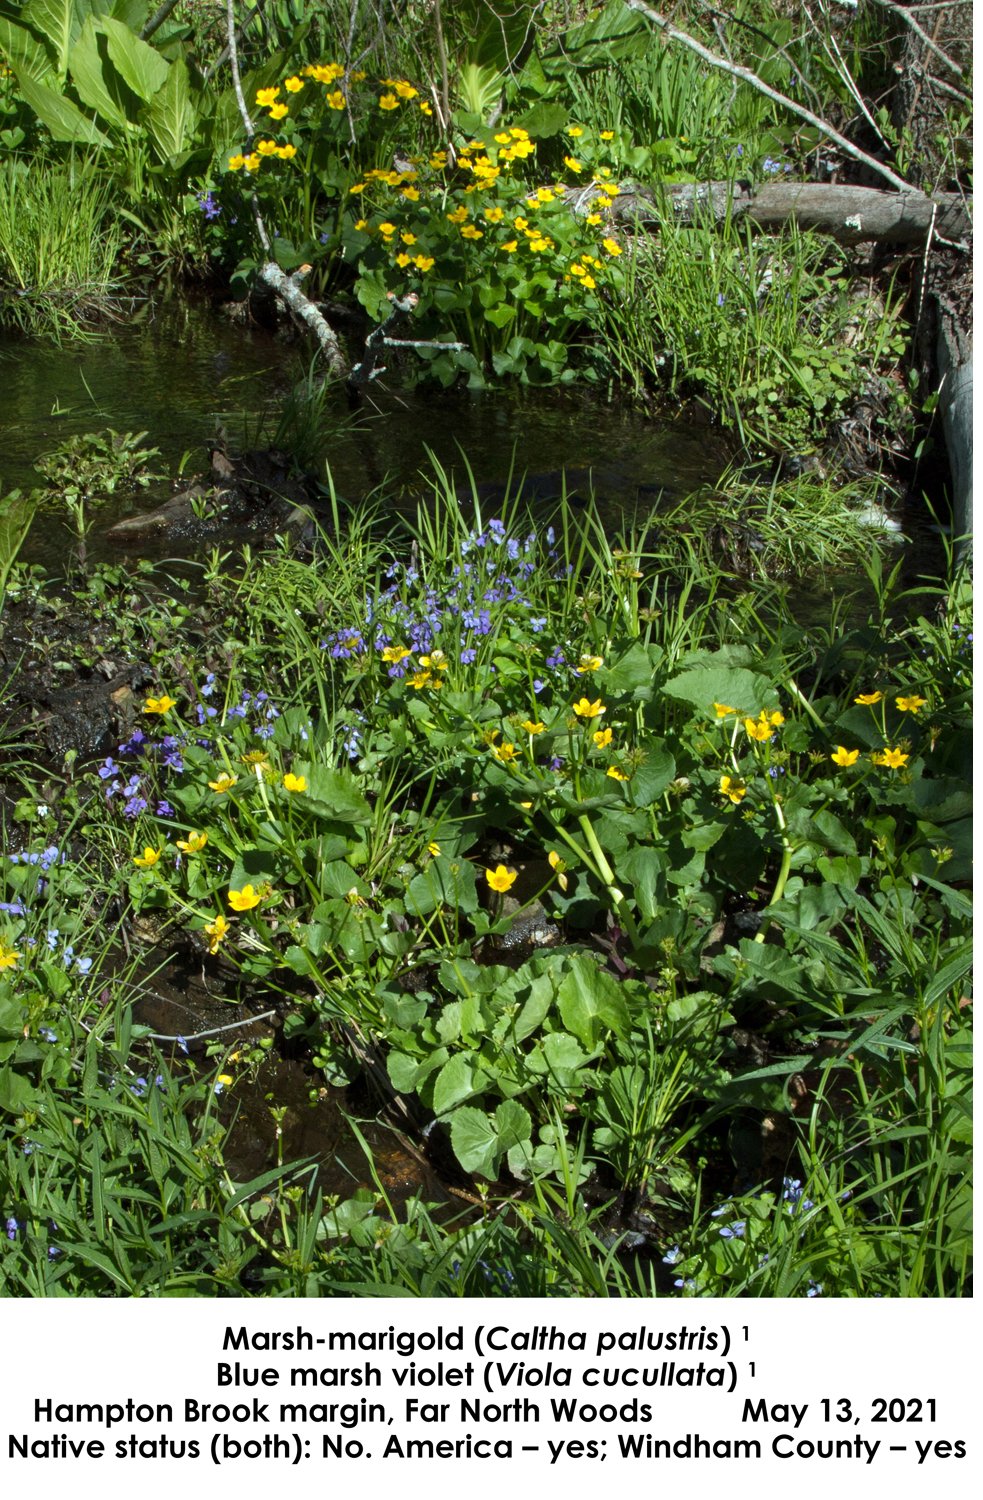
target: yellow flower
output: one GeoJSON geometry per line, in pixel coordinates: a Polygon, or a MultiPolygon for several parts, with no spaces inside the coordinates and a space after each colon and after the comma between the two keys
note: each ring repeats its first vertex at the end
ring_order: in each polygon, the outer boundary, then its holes
{"type": "Polygon", "coordinates": [[[441,853],[441,845],[436,841],[432,841],[428,843],[427,849],[429,854],[433,857],[438,857],[441,853]]]}
{"type": "Polygon", "coordinates": [[[910,712],[916,715],[928,700],[916,695],[905,696],[897,697],[895,701],[898,709],[902,712],[910,712]]]}
{"type": "Polygon", "coordinates": [[[0,970],[15,968],[18,960],[22,957],[22,953],[7,944],[4,940],[0,939],[0,970]]]}
{"type": "Polygon", "coordinates": [[[615,766],[612,765],[607,769],[606,774],[607,777],[623,782],[629,780],[628,776],[615,766]]]}
{"type": "Polygon", "coordinates": [[[155,865],[161,857],[163,850],[159,848],[154,848],[150,846],[145,846],[142,855],[133,857],[133,863],[139,868],[144,869],[148,869],[155,865]]]}
{"type": "Polygon", "coordinates": [[[276,154],[278,150],[277,143],[271,139],[264,139],[257,142],[256,149],[260,156],[272,156],[276,154]]]}
{"type": "Polygon", "coordinates": [[[486,881],[491,889],[499,893],[506,893],[511,887],[517,878],[517,872],[510,872],[503,864],[498,864],[494,870],[486,868],[485,873],[486,881]]]}
{"type": "Polygon", "coordinates": [[[244,158],[244,165],[246,170],[251,173],[256,172],[259,168],[261,163],[261,159],[257,153],[253,152],[244,158]]]}
{"type": "Polygon", "coordinates": [[[602,215],[592,212],[587,215],[585,222],[590,226],[596,226],[602,223],[602,215]]]}
{"type": "Polygon", "coordinates": [[[503,251],[510,254],[515,252],[518,247],[518,241],[514,239],[509,242],[503,243],[501,247],[503,251]]]}
{"type": "Polygon", "coordinates": [[[909,755],[898,748],[887,748],[883,751],[872,755],[874,765],[895,769],[903,767],[909,759],[909,755]]]}
{"type": "Polygon", "coordinates": [[[418,103],[418,107],[421,113],[428,117],[432,116],[433,111],[429,102],[421,99],[418,103]]]}
{"type": "Polygon", "coordinates": [[[276,154],[281,160],[291,160],[296,154],[296,147],[292,144],[287,144],[278,148],[276,154]]]}
{"type": "Polygon", "coordinates": [[[529,240],[529,248],[534,252],[539,253],[553,248],[553,242],[549,237],[537,236],[529,240]]]}
{"type": "Polygon", "coordinates": [[[859,695],[854,699],[854,703],[865,706],[872,706],[882,701],[884,694],[879,691],[872,693],[859,695]]]}
{"type": "Polygon", "coordinates": [[[500,746],[494,745],[490,747],[494,756],[501,761],[505,763],[510,763],[516,759],[517,753],[514,743],[506,742],[500,746]]]}
{"type": "Polygon", "coordinates": [[[502,145],[509,145],[511,138],[508,133],[500,133],[495,135],[494,139],[497,144],[502,145]]]}
{"type": "Polygon", "coordinates": [[[219,946],[229,930],[229,924],[223,913],[219,913],[212,923],[206,924],[203,931],[209,936],[209,951],[212,955],[217,952],[219,946]]]}
{"type": "Polygon", "coordinates": [[[176,840],[176,847],[183,853],[189,855],[197,854],[204,848],[208,841],[208,834],[204,832],[196,832],[192,831],[186,840],[176,840]]]}
{"type": "Polygon", "coordinates": [[[600,190],[606,194],[609,198],[613,198],[619,195],[620,189],[617,184],[606,182],[597,184],[600,190]]]}
{"type": "Polygon", "coordinates": [[[222,1088],[226,1088],[230,1087],[234,1084],[234,1080],[232,1076],[226,1073],[224,1073],[217,1076],[216,1081],[216,1085],[221,1085],[222,1088]]]}
{"type": "Polygon", "coordinates": [[[355,231],[370,232],[368,221],[364,219],[360,219],[355,222],[354,227],[355,231]]]}
{"type": "Polygon", "coordinates": [[[430,673],[426,671],[421,671],[409,676],[407,680],[414,689],[420,689],[432,683],[432,678],[430,673]]]}
{"type": "Polygon", "coordinates": [[[396,267],[403,268],[407,267],[411,263],[409,255],[405,252],[400,252],[395,258],[396,267]]]}
{"type": "Polygon", "coordinates": [[[387,220],[379,224],[379,231],[384,237],[388,238],[396,233],[396,225],[387,220]]]}
{"type": "Polygon", "coordinates": [[[605,705],[601,703],[600,699],[590,702],[586,697],[582,697],[578,702],[572,705],[573,712],[581,718],[590,719],[597,717],[606,711],[605,705]]]}
{"type": "Polygon", "coordinates": [[[378,103],[381,109],[385,111],[389,111],[397,109],[399,105],[399,100],[395,94],[388,92],[380,96],[378,103]]]}
{"type": "Polygon", "coordinates": [[[773,711],[769,713],[767,710],[761,710],[758,717],[760,724],[778,728],[785,722],[784,715],[779,711],[773,711]]]}
{"type": "Polygon", "coordinates": [[[545,730],[545,724],[537,721],[535,722],[528,719],[523,721],[520,727],[530,735],[537,735],[545,730]]]}
{"type": "Polygon", "coordinates": [[[253,750],[245,753],[240,757],[241,762],[247,766],[261,780],[272,772],[272,766],[266,753],[260,750],[253,750]]]}
{"type": "Polygon", "coordinates": [[[593,732],[593,739],[595,746],[599,749],[605,748],[611,743],[613,736],[613,731],[610,727],[593,732]]]}
{"type": "Polygon", "coordinates": [[[602,240],[602,245],[605,251],[611,256],[618,256],[622,254],[622,248],[617,242],[610,238],[606,238],[602,240]]]}
{"type": "Polygon", "coordinates": [[[227,773],[222,773],[216,780],[207,782],[209,787],[218,794],[223,794],[229,791],[237,782],[238,778],[234,775],[227,773]]]}
{"type": "Polygon", "coordinates": [[[395,90],[399,97],[403,99],[410,100],[418,96],[419,91],[405,80],[398,80],[395,85],[395,90]]]}
{"type": "Polygon", "coordinates": [[[447,166],[447,153],[443,151],[438,151],[433,153],[429,159],[429,165],[435,170],[440,170],[447,166]]]}
{"type": "Polygon", "coordinates": [[[417,241],[417,237],[413,234],[409,232],[402,232],[400,238],[402,243],[408,246],[414,245],[417,241]]]}
{"type": "Polygon", "coordinates": [[[280,92],[279,87],[269,87],[257,91],[255,98],[256,103],[259,107],[268,108],[274,104],[280,92]]]}
{"type": "Polygon", "coordinates": [[[841,745],[838,745],[835,751],[831,754],[830,759],[836,764],[845,768],[853,765],[857,760],[860,753],[857,749],[849,750],[841,745]]]}
{"type": "Polygon", "coordinates": [[[725,774],[721,776],[719,791],[734,804],[739,803],[746,794],[746,784],[740,779],[731,777],[725,774]]]}
{"type": "Polygon", "coordinates": [[[143,714],[165,714],[176,704],[176,700],[165,694],[159,698],[149,697],[144,701],[143,714]]]}
{"type": "Polygon", "coordinates": [[[504,217],[504,210],[500,207],[491,207],[483,211],[483,217],[486,222],[491,223],[497,223],[502,221],[504,217]]]}
{"type": "Polygon", "coordinates": [[[578,665],[575,669],[576,675],[581,675],[593,672],[599,669],[603,664],[603,657],[595,655],[585,654],[581,654],[578,665]]]}
{"type": "Polygon", "coordinates": [[[422,272],[427,272],[434,266],[434,259],[432,256],[416,255],[413,260],[414,265],[422,272]]]}
{"type": "Polygon", "coordinates": [[[479,230],[476,226],[469,224],[464,224],[460,230],[461,236],[470,240],[477,240],[483,237],[483,232],[479,230]]]}
{"type": "Polygon", "coordinates": [[[441,649],[435,648],[427,655],[420,657],[420,663],[423,668],[440,671],[447,671],[449,664],[449,658],[441,649]]]}
{"type": "Polygon", "coordinates": [[[728,705],[715,702],[713,706],[717,717],[723,718],[737,713],[739,711],[728,705]]]}
{"type": "Polygon", "coordinates": [[[585,275],[581,284],[588,290],[593,290],[596,286],[596,281],[591,275],[585,275]]]}
{"type": "Polygon", "coordinates": [[[228,902],[232,909],[238,912],[250,910],[260,904],[262,897],[250,882],[240,890],[229,889],[227,897],[228,902]]]}
{"type": "Polygon", "coordinates": [[[578,174],[583,171],[583,164],[577,159],[570,156],[564,156],[564,163],[571,172],[578,174]]]}
{"type": "Polygon", "coordinates": [[[577,125],[572,125],[567,128],[566,133],[570,136],[574,138],[581,136],[583,133],[583,128],[577,125]]]}
{"type": "Polygon", "coordinates": [[[344,110],[346,106],[346,99],[344,93],[340,90],[335,90],[326,95],[326,102],[331,109],[338,111],[344,110]]]}
{"type": "Polygon", "coordinates": [[[228,162],[228,169],[231,171],[237,171],[244,168],[246,159],[242,154],[236,154],[229,157],[228,162]]]}
{"type": "Polygon", "coordinates": [[[599,138],[603,141],[611,141],[614,137],[614,131],[609,130],[599,132],[599,138]]]}
{"type": "Polygon", "coordinates": [[[277,103],[272,106],[269,111],[269,117],[273,120],[279,120],[285,117],[289,114],[289,107],[283,103],[277,103]]]}
{"type": "Polygon", "coordinates": [[[415,202],[419,200],[420,196],[419,190],[412,186],[407,186],[401,190],[401,196],[405,201],[415,202]]]}
{"type": "Polygon", "coordinates": [[[566,891],[568,887],[568,878],[565,872],[566,868],[566,864],[556,851],[550,851],[548,854],[548,861],[557,878],[557,882],[562,890],[566,891]]]}
{"type": "Polygon", "coordinates": [[[410,650],[404,646],[396,646],[390,645],[383,649],[381,656],[384,662],[393,664],[397,664],[404,660],[411,655],[410,650]]]}
{"type": "Polygon", "coordinates": [[[296,93],[303,89],[304,85],[303,80],[295,76],[285,79],[284,86],[289,93],[296,93]]]}
{"type": "Polygon", "coordinates": [[[750,718],[744,718],[744,726],[748,736],[756,741],[766,741],[770,739],[771,735],[771,727],[767,722],[757,721],[750,718]]]}
{"type": "Polygon", "coordinates": [[[469,216],[469,210],[467,206],[461,205],[455,210],[446,214],[446,218],[451,222],[457,224],[461,224],[465,222],[469,216]]]}
{"type": "Polygon", "coordinates": [[[298,776],[292,773],[286,773],[283,778],[283,785],[286,790],[292,793],[301,793],[307,790],[307,781],[305,776],[298,776]]]}

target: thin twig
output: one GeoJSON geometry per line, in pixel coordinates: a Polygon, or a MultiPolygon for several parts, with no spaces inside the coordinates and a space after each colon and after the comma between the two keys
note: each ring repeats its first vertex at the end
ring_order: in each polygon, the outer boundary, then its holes
{"type": "Polygon", "coordinates": [[[750,69],[731,63],[706,47],[695,38],[676,27],[665,17],[640,0],[625,0],[627,7],[643,15],[670,38],[694,52],[710,65],[742,80],[761,93],[818,129],[848,155],[867,166],[900,191],[910,191],[910,184],[876,159],[853,144],[829,123],[769,85],[750,69]]]}
{"type": "Polygon", "coordinates": [[[964,69],[937,44],[920,25],[909,10],[891,0],[872,0],[872,3],[897,15],[920,39],[927,48],[946,66],[961,79],[964,77],[964,69]]]}

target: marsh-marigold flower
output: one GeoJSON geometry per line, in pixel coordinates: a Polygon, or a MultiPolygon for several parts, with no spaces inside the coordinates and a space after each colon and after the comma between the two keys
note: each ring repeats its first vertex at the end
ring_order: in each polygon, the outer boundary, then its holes
{"type": "Polygon", "coordinates": [[[200,852],[208,842],[208,832],[201,832],[191,831],[186,840],[176,840],[176,847],[184,854],[191,855],[200,852]]]}
{"type": "Polygon", "coordinates": [[[6,941],[0,939],[0,970],[16,968],[17,961],[22,957],[22,953],[6,943],[6,941]]]}
{"type": "Polygon", "coordinates": [[[211,924],[206,924],[204,931],[209,938],[209,951],[212,955],[217,952],[219,946],[229,930],[229,924],[224,915],[220,913],[211,924]]]}
{"type": "Polygon", "coordinates": [[[744,798],[747,789],[745,783],[740,779],[725,774],[721,776],[719,791],[734,804],[738,803],[744,798]]]}
{"type": "Polygon", "coordinates": [[[583,697],[577,702],[572,705],[573,711],[577,716],[587,719],[596,718],[607,710],[599,699],[592,702],[583,697]]]}
{"type": "Polygon", "coordinates": [[[509,763],[515,760],[517,756],[516,746],[510,742],[505,742],[501,746],[493,745],[490,748],[495,757],[500,761],[505,763],[509,763]]]}
{"type": "Polygon", "coordinates": [[[382,650],[381,657],[384,662],[392,664],[397,664],[401,662],[411,655],[409,648],[401,645],[389,645],[382,650]]]}
{"type": "Polygon", "coordinates": [[[307,790],[307,779],[302,775],[299,776],[292,773],[286,773],[283,778],[283,786],[288,792],[295,793],[301,793],[307,790]]]}
{"type": "Polygon", "coordinates": [[[176,700],[165,694],[158,698],[149,697],[145,700],[142,711],[146,714],[166,714],[176,704],[176,700]]]}
{"type": "Polygon", "coordinates": [[[864,706],[872,706],[877,704],[882,701],[884,694],[879,691],[866,694],[861,694],[855,697],[854,703],[864,706]]]}
{"type": "Polygon", "coordinates": [[[279,87],[269,87],[258,90],[255,97],[256,104],[263,108],[269,108],[274,104],[280,92],[279,87]]]}
{"type": "Polygon", "coordinates": [[[235,775],[231,775],[227,773],[223,773],[215,780],[208,782],[208,787],[218,794],[223,794],[229,791],[232,787],[236,785],[238,779],[235,775]]]}
{"type": "Polygon", "coordinates": [[[289,114],[289,107],[284,103],[276,103],[269,108],[269,117],[274,120],[281,120],[289,114]]]}
{"type": "Polygon", "coordinates": [[[586,654],[581,654],[578,665],[574,669],[577,675],[582,675],[596,671],[603,665],[604,658],[602,656],[586,654]]]}
{"type": "Polygon", "coordinates": [[[924,707],[927,701],[926,699],[917,695],[909,695],[907,696],[900,696],[895,699],[897,708],[902,712],[908,712],[916,714],[924,707]]]}
{"type": "Polygon", "coordinates": [[[888,747],[884,751],[873,754],[872,758],[874,765],[895,769],[903,767],[909,759],[909,755],[896,748],[888,747]]]}
{"type": "Polygon", "coordinates": [[[531,735],[537,735],[545,731],[545,726],[544,722],[534,721],[527,719],[521,723],[520,727],[526,732],[531,735]]]}
{"type": "Polygon", "coordinates": [[[378,101],[380,109],[387,111],[391,111],[399,108],[399,99],[395,94],[387,92],[381,96],[378,101]]]}
{"type": "Polygon", "coordinates": [[[607,768],[606,775],[609,778],[624,782],[630,778],[617,767],[612,765],[607,768]]]}
{"type": "Polygon", "coordinates": [[[766,721],[756,720],[749,718],[745,718],[744,725],[746,731],[749,737],[757,741],[765,741],[770,739],[772,731],[770,726],[766,721]]]}
{"type": "Polygon", "coordinates": [[[734,708],[725,704],[714,702],[713,707],[718,718],[724,718],[732,715],[736,715],[738,711],[734,708]]]}
{"type": "Polygon", "coordinates": [[[435,858],[441,854],[441,845],[436,841],[430,841],[427,846],[428,853],[435,858]]]}
{"type": "Polygon", "coordinates": [[[150,846],[145,846],[142,855],[133,857],[133,862],[138,868],[145,869],[150,868],[156,864],[161,857],[163,850],[159,848],[154,848],[150,846]]]}
{"type": "Polygon", "coordinates": [[[284,87],[288,92],[293,93],[298,92],[304,88],[304,83],[301,78],[294,76],[286,79],[284,83],[284,87]]]}
{"type": "Polygon", "coordinates": [[[598,749],[602,749],[608,746],[611,742],[613,738],[613,731],[610,727],[593,732],[593,742],[598,749]]]}
{"type": "Polygon", "coordinates": [[[485,873],[486,881],[491,889],[499,893],[505,893],[511,888],[517,878],[517,872],[508,870],[504,865],[498,864],[494,870],[486,868],[485,873]]]}
{"type": "Polygon", "coordinates": [[[234,890],[230,888],[227,895],[227,900],[232,909],[238,912],[246,911],[258,906],[262,898],[260,894],[251,883],[247,883],[241,890],[234,890]]]}
{"type": "Polygon", "coordinates": [[[852,766],[857,760],[860,753],[858,749],[850,750],[839,744],[830,757],[833,762],[839,766],[844,767],[852,766]]]}

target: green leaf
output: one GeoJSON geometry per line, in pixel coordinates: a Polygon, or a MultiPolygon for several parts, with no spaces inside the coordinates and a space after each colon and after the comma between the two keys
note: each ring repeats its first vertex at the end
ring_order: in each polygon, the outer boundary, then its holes
{"type": "Polygon", "coordinates": [[[774,688],[766,678],[745,668],[721,663],[701,666],[682,672],[665,684],[664,691],[667,695],[691,704],[708,717],[714,717],[714,703],[721,703],[733,708],[743,715],[754,716],[764,707],[777,706],[774,688]]]}
{"type": "Polygon", "coordinates": [[[603,687],[606,695],[614,696],[630,692],[649,697],[653,677],[661,651],[658,647],[646,648],[640,642],[636,642],[604,672],[603,687]]]}
{"type": "Polygon", "coordinates": [[[470,1106],[463,1106],[450,1117],[450,1132],[452,1146],[459,1162],[466,1171],[480,1174],[493,1180],[497,1173],[497,1167],[501,1154],[494,1122],[485,1112],[470,1106]]]}
{"type": "Polygon", "coordinates": [[[601,970],[593,960],[575,954],[557,992],[558,1009],[565,1027],[577,1037],[590,1052],[594,1049],[603,1031],[609,1029],[621,1036],[628,1034],[629,1015],[618,981],[601,970]]]}
{"type": "Polygon", "coordinates": [[[663,793],[675,777],[676,768],[673,756],[661,741],[649,742],[644,758],[632,773],[628,786],[629,795],[636,806],[647,806],[663,793]]]}
{"type": "Polygon", "coordinates": [[[433,1099],[433,1110],[439,1116],[445,1114],[455,1106],[479,1091],[474,1069],[466,1054],[457,1052],[443,1067],[435,1080],[433,1099]]]}
{"type": "Polygon", "coordinates": [[[368,824],[371,820],[372,810],[352,773],[306,762],[298,762],[294,767],[295,773],[307,777],[308,792],[299,796],[298,807],[332,821],[354,825],[368,824]]]}
{"type": "Polygon", "coordinates": [[[32,1105],[37,1092],[30,1080],[10,1067],[5,1067],[0,1070],[0,1109],[16,1115],[22,1113],[32,1105]]]}
{"type": "Polygon", "coordinates": [[[130,123],[120,102],[110,91],[105,77],[103,60],[98,50],[98,35],[93,18],[89,16],[72,47],[69,59],[69,71],[77,94],[83,105],[95,110],[109,125],[124,131],[130,123]]]}
{"type": "Polygon", "coordinates": [[[185,150],[196,119],[197,109],[191,97],[187,67],[183,59],[179,58],[171,66],[165,83],[155,95],[145,113],[145,119],[160,159],[165,163],[176,157],[185,150]]]}
{"type": "Polygon", "coordinates": [[[28,31],[0,15],[0,51],[14,70],[23,69],[38,82],[42,81],[54,71],[50,54],[40,42],[28,31]]]}
{"type": "Polygon", "coordinates": [[[70,47],[82,27],[77,0],[30,0],[22,12],[22,19],[39,32],[50,42],[54,51],[59,78],[65,78],[70,47]]]}
{"type": "Polygon", "coordinates": [[[109,145],[108,137],[69,100],[60,93],[39,82],[24,70],[14,68],[19,90],[25,101],[57,142],[75,144],[85,144],[104,147],[109,145]]]}
{"type": "Polygon", "coordinates": [[[122,22],[106,17],[101,24],[107,38],[109,56],[126,83],[148,105],[167,80],[170,65],[153,47],[142,41],[122,22]]]}
{"type": "Polygon", "coordinates": [[[667,864],[665,852],[653,848],[637,845],[627,854],[618,860],[617,876],[626,880],[632,885],[637,906],[642,917],[649,921],[660,914],[659,894],[666,892],[663,877],[667,864]]]}

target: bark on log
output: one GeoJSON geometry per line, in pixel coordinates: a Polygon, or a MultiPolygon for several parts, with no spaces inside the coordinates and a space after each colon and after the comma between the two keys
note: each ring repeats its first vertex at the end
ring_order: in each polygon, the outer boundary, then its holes
{"type": "Polygon", "coordinates": [[[717,222],[729,212],[733,218],[747,217],[764,229],[774,229],[793,220],[802,228],[816,228],[845,243],[875,240],[899,244],[923,244],[930,229],[948,241],[966,243],[973,227],[963,199],[957,194],[941,194],[931,197],[916,190],[894,193],[853,186],[775,182],[752,189],[745,185],[714,182],[703,184],[669,184],[662,189],[662,198],[643,189],[626,188],[611,204],[615,221],[626,225],[637,219],[644,225],[656,224],[662,216],[661,203],[670,203],[676,222],[687,224],[708,214],[717,222]]]}

